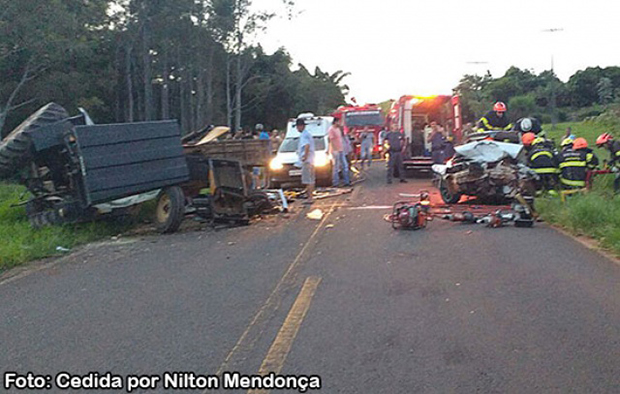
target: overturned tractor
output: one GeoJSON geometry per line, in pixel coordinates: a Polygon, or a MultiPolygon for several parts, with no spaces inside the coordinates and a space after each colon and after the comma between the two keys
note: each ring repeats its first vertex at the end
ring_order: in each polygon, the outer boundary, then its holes
{"type": "Polygon", "coordinates": [[[246,186],[240,161],[212,158],[198,152],[191,154],[184,150],[181,139],[181,132],[176,121],[165,121],[98,125],[94,125],[86,113],[71,118],[66,110],[57,104],[50,103],[33,114],[0,143],[0,179],[24,184],[32,196],[23,202],[32,225],[36,227],[93,220],[99,217],[130,214],[136,206],[148,200],[157,199],[154,221],[159,232],[169,233],[177,230],[188,211],[209,220],[227,219],[247,223],[250,216],[270,207],[268,197],[263,193],[249,192],[246,186]]]}

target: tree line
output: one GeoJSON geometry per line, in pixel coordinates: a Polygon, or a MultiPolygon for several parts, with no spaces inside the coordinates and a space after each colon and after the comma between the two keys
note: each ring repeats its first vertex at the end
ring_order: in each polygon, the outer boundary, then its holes
{"type": "Polygon", "coordinates": [[[0,133],[4,136],[31,113],[47,102],[55,101],[75,114],[78,107],[84,107],[98,123],[178,119],[184,133],[200,129],[209,124],[226,124],[236,129],[263,122],[267,127],[281,127],[289,118],[306,111],[325,114],[342,104],[348,88],[342,81],[348,75],[342,71],[326,72],[318,68],[310,70],[300,64],[294,70],[290,55],[282,48],[271,54],[265,52],[256,38],[277,15],[293,15],[294,2],[283,0],[279,9],[268,11],[257,10],[249,0],[0,0],[0,133]]]}
{"type": "Polygon", "coordinates": [[[591,67],[575,72],[565,84],[550,70],[536,74],[529,70],[524,70],[513,66],[501,77],[494,79],[488,71],[485,75],[464,75],[454,91],[462,97],[464,121],[474,122],[492,107],[492,102],[501,101],[506,103],[512,118],[516,119],[525,116],[534,116],[549,124],[554,120],[565,121],[573,121],[582,120],[587,117],[597,116],[604,112],[610,104],[620,102],[620,67],[591,67]]]}

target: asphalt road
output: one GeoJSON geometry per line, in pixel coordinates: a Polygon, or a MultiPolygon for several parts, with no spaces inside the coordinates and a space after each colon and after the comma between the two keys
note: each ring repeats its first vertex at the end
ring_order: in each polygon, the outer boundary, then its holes
{"type": "Polygon", "coordinates": [[[63,370],[75,374],[99,373],[160,375],[168,371],[189,371],[206,376],[233,370],[247,375],[273,371],[286,375],[319,375],[324,393],[620,393],[620,266],[543,224],[531,229],[504,228],[494,229],[436,221],[423,231],[395,231],[382,219],[401,192],[412,193],[431,186],[427,179],[385,186],[383,163],[375,163],[366,180],[351,195],[319,201],[310,209],[295,204],[295,212],[288,217],[269,217],[249,227],[215,231],[191,231],[175,235],[126,238],[85,248],[62,259],[34,264],[23,270],[11,272],[0,280],[0,364],[2,371],[53,375],[63,370]],[[326,214],[321,221],[307,219],[306,213],[319,207],[326,214]]]}

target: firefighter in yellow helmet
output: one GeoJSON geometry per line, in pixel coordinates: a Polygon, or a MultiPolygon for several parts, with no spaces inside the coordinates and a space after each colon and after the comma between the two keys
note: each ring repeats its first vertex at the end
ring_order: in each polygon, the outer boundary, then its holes
{"type": "Polygon", "coordinates": [[[584,188],[586,185],[587,171],[598,167],[599,160],[590,148],[589,150],[587,141],[583,138],[575,138],[572,149],[563,150],[559,155],[560,165],[560,181],[564,189],[571,189],[584,188]]]}

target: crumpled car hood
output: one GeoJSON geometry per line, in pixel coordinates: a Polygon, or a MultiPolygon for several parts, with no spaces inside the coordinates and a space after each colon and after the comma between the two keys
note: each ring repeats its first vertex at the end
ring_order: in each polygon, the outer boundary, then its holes
{"type": "Polygon", "coordinates": [[[484,140],[482,141],[477,141],[455,147],[455,151],[459,154],[473,161],[484,163],[493,163],[508,157],[515,159],[518,157],[523,148],[523,145],[493,141],[484,140]]]}

